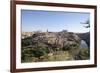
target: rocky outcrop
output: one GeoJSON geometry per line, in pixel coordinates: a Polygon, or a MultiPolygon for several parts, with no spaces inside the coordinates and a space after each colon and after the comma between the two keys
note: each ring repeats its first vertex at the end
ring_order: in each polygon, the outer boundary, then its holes
{"type": "Polygon", "coordinates": [[[82,39],[80,40],[84,40],[87,44],[89,48],[90,46],[90,32],[86,32],[88,33],[80,33],[76,34],[82,39]]]}

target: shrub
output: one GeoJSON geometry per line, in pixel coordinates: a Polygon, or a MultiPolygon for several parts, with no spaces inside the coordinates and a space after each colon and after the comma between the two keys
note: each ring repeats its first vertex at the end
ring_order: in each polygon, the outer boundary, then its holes
{"type": "Polygon", "coordinates": [[[81,60],[86,60],[90,58],[90,50],[88,49],[81,49],[79,53],[80,54],[78,54],[76,59],[81,60]]]}
{"type": "Polygon", "coordinates": [[[22,42],[22,47],[32,45],[32,42],[31,37],[27,37],[29,38],[22,39],[21,44],[22,42]]]}

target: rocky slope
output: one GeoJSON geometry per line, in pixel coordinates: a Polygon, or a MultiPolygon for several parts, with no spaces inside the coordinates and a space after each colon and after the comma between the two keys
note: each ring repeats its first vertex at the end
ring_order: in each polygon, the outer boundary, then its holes
{"type": "MultiPolygon", "coordinates": [[[[38,32],[34,33],[30,36],[24,35],[26,37],[22,38],[21,44],[22,42],[22,62],[26,62],[28,59],[29,63],[31,60],[32,62],[35,61],[33,62],[50,61],[56,61],[60,60],[58,61],[63,60],[63,61],[66,60],[72,60],[83,59],[84,55],[83,51],[84,52],[88,51],[87,50],[85,51],[83,50],[80,54],[80,50],[81,38],[77,34],[70,32],[64,31],[60,31],[62,32],[38,32]],[[79,55],[81,56],[78,56],[79,55]]],[[[86,54],[85,59],[87,59],[87,55],[86,54]]]]}

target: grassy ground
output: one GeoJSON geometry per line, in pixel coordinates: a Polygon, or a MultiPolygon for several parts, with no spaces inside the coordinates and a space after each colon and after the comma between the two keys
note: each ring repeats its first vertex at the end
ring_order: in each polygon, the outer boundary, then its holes
{"type": "Polygon", "coordinates": [[[24,63],[29,62],[41,62],[54,61],[62,61],[73,60],[73,58],[69,53],[68,51],[55,51],[57,52],[49,53],[47,54],[38,58],[34,57],[28,57],[28,56],[24,58],[26,59],[22,60],[22,63],[26,62],[24,63]]]}

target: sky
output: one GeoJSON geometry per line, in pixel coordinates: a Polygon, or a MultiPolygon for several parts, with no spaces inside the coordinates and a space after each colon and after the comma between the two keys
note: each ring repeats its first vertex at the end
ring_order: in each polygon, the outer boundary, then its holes
{"type": "Polygon", "coordinates": [[[39,31],[46,32],[47,30],[53,32],[59,32],[63,30],[68,30],[70,32],[75,32],[80,33],[89,32],[89,28],[85,28],[84,25],[86,24],[81,24],[81,22],[86,22],[89,18],[90,20],[90,13],[83,12],[79,13],[81,12],[72,12],[56,11],[51,11],[35,10],[21,10],[21,18],[22,32],[26,32],[39,31]]]}

